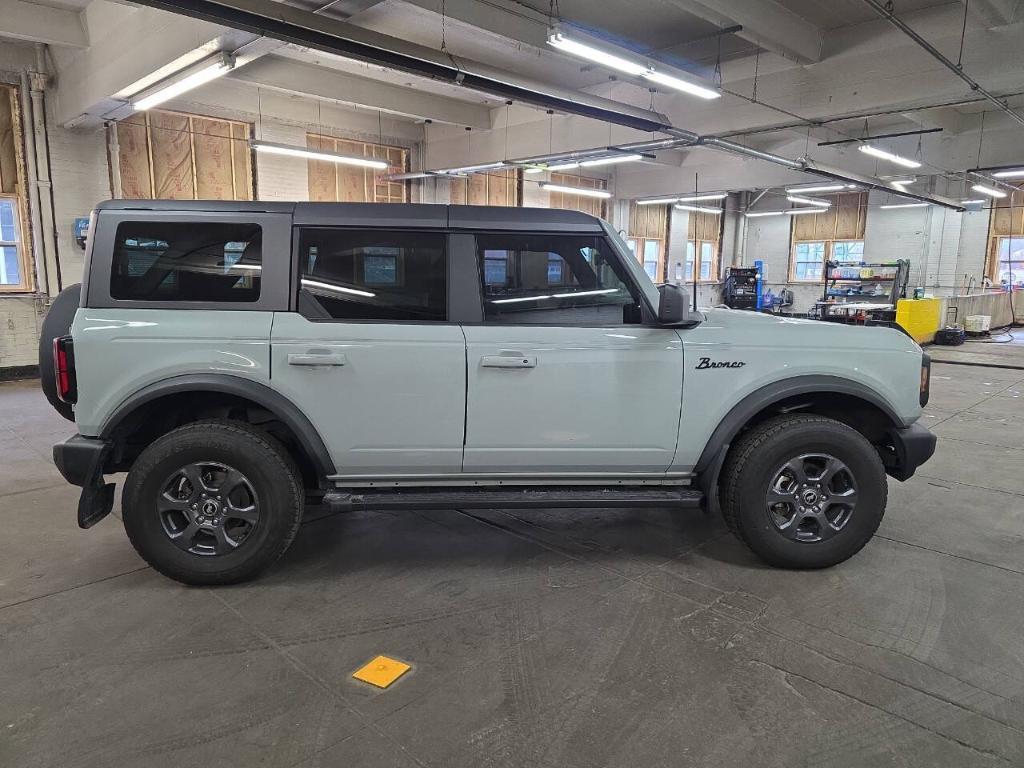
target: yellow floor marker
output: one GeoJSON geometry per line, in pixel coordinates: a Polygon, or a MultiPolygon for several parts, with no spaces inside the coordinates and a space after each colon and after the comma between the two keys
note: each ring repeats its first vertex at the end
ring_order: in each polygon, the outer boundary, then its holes
{"type": "Polygon", "coordinates": [[[354,678],[380,688],[387,688],[408,671],[411,667],[407,664],[385,656],[378,656],[352,674],[354,678]]]}

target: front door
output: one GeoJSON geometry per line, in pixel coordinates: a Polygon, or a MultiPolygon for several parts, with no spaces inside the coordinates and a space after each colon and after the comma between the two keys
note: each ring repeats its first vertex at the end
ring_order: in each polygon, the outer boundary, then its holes
{"type": "Polygon", "coordinates": [[[464,468],[466,475],[504,473],[550,477],[557,480],[594,479],[615,475],[640,479],[663,476],[674,456],[679,423],[683,369],[682,343],[677,331],[638,324],[639,296],[607,240],[594,234],[478,234],[476,241],[483,287],[484,323],[464,326],[467,344],[467,417],[464,468]]]}
{"type": "Polygon", "coordinates": [[[365,484],[396,480],[457,475],[461,472],[465,405],[465,341],[459,325],[448,323],[446,235],[442,231],[398,232],[391,230],[307,227],[298,232],[300,293],[297,312],[275,314],[272,335],[272,385],[299,406],[319,429],[338,470],[337,480],[365,484]]]}

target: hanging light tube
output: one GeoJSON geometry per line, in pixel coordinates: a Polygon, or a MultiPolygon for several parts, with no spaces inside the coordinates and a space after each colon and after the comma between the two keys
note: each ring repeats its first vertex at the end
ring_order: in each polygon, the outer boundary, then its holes
{"type": "Polygon", "coordinates": [[[582,167],[594,167],[614,164],[626,162],[634,162],[643,159],[643,155],[639,154],[627,154],[625,155],[615,155],[608,157],[582,161],[578,164],[582,167]]]}
{"type": "Polygon", "coordinates": [[[786,187],[786,193],[804,194],[807,193],[816,193],[840,191],[849,188],[851,188],[855,185],[837,184],[825,185],[803,187],[786,187]]]}
{"type": "Polygon", "coordinates": [[[657,70],[651,64],[643,64],[608,52],[599,48],[568,38],[559,31],[555,30],[548,36],[548,43],[559,50],[595,63],[630,75],[642,77],[647,80],[707,100],[721,98],[721,92],[657,70]]]}
{"type": "Polygon", "coordinates": [[[639,205],[657,205],[672,204],[680,202],[680,198],[674,197],[662,198],[642,200],[638,200],[635,202],[639,205]]]}
{"type": "Polygon", "coordinates": [[[1012,170],[1007,170],[995,172],[991,174],[993,177],[1002,179],[1005,178],[1024,178],[1024,169],[1014,169],[1012,170]]]}
{"type": "Polygon", "coordinates": [[[219,54],[211,60],[208,60],[194,69],[182,71],[190,73],[178,78],[179,73],[172,77],[173,81],[165,85],[159,85],[149,94],[140,98],[132,97],[131,106],[135,111],[145,111],[187,92],[199,87],[226,74],[234,68],[235,61],[233,56],[226,54],[219,54]]]}
{"type": "Polygon", "coordinates": [[[746,212],[744,215],[749,218],[752,217],[757,217],[778,216],[785,215],[787,211],[758,211],[756,212],[746,212]]]}
{"type": "Polygon", "coordinates": [[[449,175],[471,173],[500,169],[506,166],[505,161],[497,161],[492,162],[440,170],[436,173],[449,175]]]}
{"type": "Polygon", "coordinates": [[[699,212],[717,215],[721,215],[722,211],[720,208],[715,208],[703,206],[698,206],[682,204],[676,204],[674,207],[680,210],[695,212],[699,212]]]}
{"type": "Polygon", "coordinates": [[[880,209],[891,209],[914,208],[920,208],[929,207],[928,203],[920,202],[922,203],[910,203],[888,204],[879,205],[880,209]]]}
{"type": "Polygon", "coordinates": [[[907,168],[921,168],[920,162],[903,157],[879,148],[869,144],[862,144],[857,148],[862,152],[907,168]]]}
{"type": "Polygon", "coordinates": [[[581,188],[552,184],[548,182],[540,182],[539,186],[543,189],[554,192],[606,199],[612,197],[611,193],[605,190],[586,188],[581,188]]]}
{"type": "Polygon", "coordinates": [[[823,208],[829,208],[832,204],[831,202],[823,199],[810,198],[797,195],[788,195],[787,200],[794,203],[815,206],[823,208]]]}
{"type": "Polygon", "coordinates": [[[709,201],[715,201],[725,199],[728,195],[728,193],[709,193],[707,194],[700,194],[692,196],[678,198],[678,202],[687,203],[709,201]]]}
{"type": "Polygon", "coordinates": [[[812,214],[821,213],[823,209],[817,208],[803,208],[801,209],[788,209],[783,212],[787,215],[797,215],[812,214]]]}
{"type": "Polygon", "coordinates": [[[250,146],[257,152],[287,156],[299,157],[341,164],[372,168],[383,170],[389,167],[387,163],[383,161],[366,158],[348,156],[324,150],[314,150],[303,147],[255,140],[250,142],[250,146]]]}
{"type": "Polygon", "coordinates": [[[997,189],[980,184],[976,184],[971,187],[971,189],[982,194],[984,194],[994,198],[1007,198],[1007,193],[997,189]]]}

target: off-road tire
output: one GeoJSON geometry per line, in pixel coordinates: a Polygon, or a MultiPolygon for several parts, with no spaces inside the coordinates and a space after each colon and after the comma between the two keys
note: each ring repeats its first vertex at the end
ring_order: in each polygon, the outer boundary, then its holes
{"type": "Polygon", "coordinates": [[[182,583],[195,586],[232,584],[252,579],[281,557],[294,539],[302,519],[304,493],[300,474],[284,447],[268,434],[243,422],[208,420],[188,424],[163,435],[144,450],[133,464],[124,486],[122,497],[123,522],[130,541],[141,556],[158,572],[182,583]],[[157,499],[168,476],[190,462],[217,462],[237,469],[250,482],[259,500],[259,522],[235,550],[222,555],[198,555],[178,548],[167,535],[157,509],[157,499]]]}
{"type": "Polygon", "coordinates": [[[731,448],[721,475],[719,487],[722,511],[728,528],[764,561],[773,566],[800,569],[823,568],[841,563],[862,549],[873,536],[883,518],[887,497],[886,475],[879,454],[866,438],[854,429],[836,420],[816,415],[792,414],[772,418],[745,432],[731,448]],[[821,541],[795,541],[783,535],[773,522],[766,503],[766,495],[775,476],[776,469],[794,457],[815,452],[827,453],[845,464],[856,481],[859,498],[846,525],[829,539],[821,541]]]}

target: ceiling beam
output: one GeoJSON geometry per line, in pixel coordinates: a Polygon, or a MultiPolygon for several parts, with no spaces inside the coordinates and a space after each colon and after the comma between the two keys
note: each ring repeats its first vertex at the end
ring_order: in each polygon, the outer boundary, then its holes
{"type": "Polygon", "coordinates": [[[89,39],[79,13],[75,11],[50,7],[20,0],[0,0],[0,36],[19,40],[79,48],[86,48],[89,44],[89,39]]]}
{"type": "Polygon", "coordinates": [[[487,106],[433,94],[423,90],[396,85],[311,64],[306,64],[270,54],[228,75],[231,80],[277,91],[382,110],[389,113],[482,129],[491,128],[490,110],[487,106]]]}
{"type": "Polygon", "coordinates": [[[741,25],[743,29],[736,34],[740,37],[754,43],[767,50],[802,64],[816,63],[822,59],[824,34],[823,30],[773,0],[714,0],[668,0],[671,4],[719,26],[741,25]]]}

